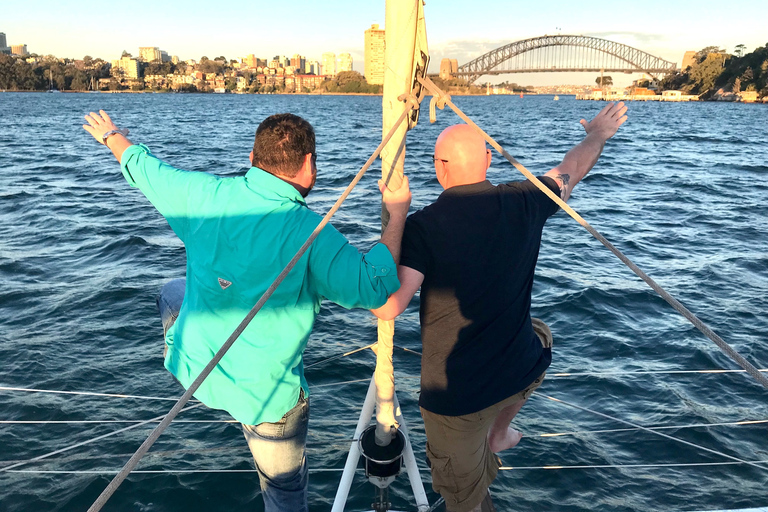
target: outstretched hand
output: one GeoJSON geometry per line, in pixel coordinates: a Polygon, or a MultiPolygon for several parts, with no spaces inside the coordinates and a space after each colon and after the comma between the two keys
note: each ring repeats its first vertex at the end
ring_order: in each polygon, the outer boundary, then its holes
{"type": "Polygon", "coordinates": [[[407,176],[404,176],[402,183],[399,189],[392,191],[386,186],[382,180],[378,181],[379,188],[382,194],[382,200],[391,216],[399,216],[406,217],[411,201],[411,193],[407,176]]]}
{"type": "Polygon", "coordinates": [[[88,123],[82,127],[95,138],[99,143],[103,143],[103,135],[111,131],[118,131],[124,136],[128,136],[129,130],[127,129],[119,129],[112,121],[108,114],[104,110],[100,110],[99,114],[92,112],[84,117],[88,123]]]}
{"type": "Polygon", "coordinates": [[[588,135],[594,134],[601,137],[605,142],[617,132],[619,128],[628,118],[626,115],[628,108],[623,102],[615,103],[611,102],[597,114],[592,121],[588,122],[584,119],[580,119],[580,123],[584,128],[588,135]]]}

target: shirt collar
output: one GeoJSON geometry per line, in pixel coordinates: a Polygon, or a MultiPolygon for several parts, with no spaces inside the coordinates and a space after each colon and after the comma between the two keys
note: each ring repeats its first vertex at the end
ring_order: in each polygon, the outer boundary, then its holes
{"type": "Polygon", "coordinates": [[[454,197],[472,195],[480,194],[494,188],[490,181],[486,180],[478,183],[463,185],[458,185],[445,190],[440,195],[440,197],[454,197]]]}
{"type": "Polygon", "coordinates": [[[294,186],[289,183],[262,169],[257,167],[251,167],[247,172],[245,176],[246,182],[249,187],[262,191],[268,190],[279,196],[306,206],[305,200],[294,186]]]}

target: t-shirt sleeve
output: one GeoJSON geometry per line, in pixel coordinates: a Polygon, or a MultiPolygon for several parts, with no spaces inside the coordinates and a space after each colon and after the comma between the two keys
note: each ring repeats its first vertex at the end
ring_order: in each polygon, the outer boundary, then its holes
{"type": "Polygon", "coordinates": [[[310,255],[310,272],[320,295],[348,309],[356,307],[370,309],[381,307],[390,295],[399,289],[400,285],[397,275],[395,262],[386,246],[380,243],[373,246],[365,255],[348,242],[346,238],[331,225],[326,225],[314,243],[310,255]]]}
{"type": "Polygon", "coordinates": [[[426,276],[428,263],[427,258],[428,256],[427,247],[416,219],[412,215],[406,220],[401,247],[400,265],[414,269],[426,276]]]}
{"type": "MultiPolygon", "coordinates": [[[[559,206],[530,180],[526,180],[524,188],[529,200],[536,206],[535,216],[540,219],[542,224],[559,210],[559,206]]],[[[560,197],[561,191],[559,186],[555,180],[547,176],[540,176],[539,180],[557,196],[560,197]]]]}
{"type": "Polygon", "coordinates": [[[140,144],[131,146],[124,151],[121,160],[121,168],[123,175],[131,186],[139,188],[146,197],[165,218],[174,231],[183,241],[186,234],[186,220],[193,212],[189,211],[196,206],[191,198],[197,196],[196,191],[216,185],[217,178],[206,173],[185,171],[175,168],[155,157],[145,145],[140,144]]]}

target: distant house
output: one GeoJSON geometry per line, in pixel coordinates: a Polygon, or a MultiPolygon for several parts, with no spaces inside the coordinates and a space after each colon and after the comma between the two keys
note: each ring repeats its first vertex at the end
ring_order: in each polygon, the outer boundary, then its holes
{"type": "Polygon", "coordinates": [[[668,90],[662,92],[662,96],[664,99],[673,100],[677,100],[681,98],[682,96],[682,91],[674,90],[668,90]]]}
{"type": "Polygon", "coordinates": [[[738,93],[739,98],[740,102],[753,103],[758,101],[758,95],[757,91],[746,91],[738,93]]]}

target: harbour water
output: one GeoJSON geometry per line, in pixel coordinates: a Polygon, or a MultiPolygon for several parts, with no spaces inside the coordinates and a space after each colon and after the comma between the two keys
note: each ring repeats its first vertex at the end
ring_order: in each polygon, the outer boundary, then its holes
{"type": "MultiPolygon", "coordinates": [[[[185,95],[26,94],[0,93],[0,402],[0,469],[163,415],[182,391],[162,366],[162,330],[153,301],[164,281],[184,275],[185,248],[140,192],[126,185],[112,156],[81,129],[83,113],[102,108],[161,158],[180,168],[226,175],[246,170],[256,124],[271,113],[291,111],[308,119],[317,130],[319,177],[308,203],[319,214],[326,211],[380,141],[380,97],[185,95]],[[137,398],[17,391],[10,388],[133,395],[137,398]]],[[[534,290],[533,313],[551,325],[555,338],[553,364],[539,393],[523,408],[514,425],[526,435],[519,446],[501,455],[505,467],[492,488],[497,510],[685,511],[768,506],[768,471],[629,427],[625,424],[544,398],[548,396],[646,427],[667,427],[659,432],[747,461],[768,461],[768,392],[743,372],[702,373],[698,370],[738,369],[731,361],[562,211],[546,224],[534,290]]],[[[758,104],[630,104],[629,120],[607,147],[597,166],[577,188],[570,202],[588,221],[758,368],[768,368],[768,206],[768,109],[758,104]]],[[[105,507],[109,511],[256,511],[264,510],[241,429],[223,412],[200,408],[181,414],[105,507]]],[[[327,303],[318,319],[305,357],[312,394],[309,445],[311,511],[329,510],[375,361],[370,350],[334,357],[375,341],[375,324],[368,311],[348,311],[327,303]]],[[[152,429],[145,425],[0,474],[0,511],[85,511],[152,429]]],[[[593,116],[603,104],[548,97],[454,97],[454,101],[535,174],[547,172],[584,135],[578,119],[593,116]]],[[[424,457],[424,434],[418,410],[419,355],[401,349],[420,351],[417,298],[397,323],[395,364],[398,393],[430,499],[435,499],[424,457]]],[[[430,157],[437,134],[458,119],[446,109],[432,126],[425,115],[409,135],[406,171],[411,180],[414,210],[429,204],[440,192],[430,157]]],[[[378,239],[380,205],[376,182],[379,169],[372,169],[331,222],[364,251],[378,239]]],[[[347,510],[369,510],[375,491],[358,473],[347,510]]],[[[516,170],[496,156],[489,177],[493,183],[521,179],[516,170]]],[[[392,487],[393,508],[408,510],[408,480],[402,476],[392,487]]]]}

